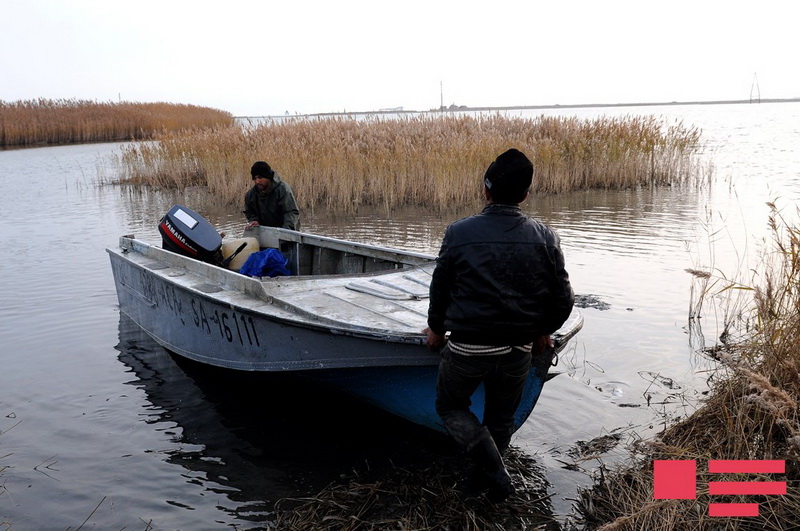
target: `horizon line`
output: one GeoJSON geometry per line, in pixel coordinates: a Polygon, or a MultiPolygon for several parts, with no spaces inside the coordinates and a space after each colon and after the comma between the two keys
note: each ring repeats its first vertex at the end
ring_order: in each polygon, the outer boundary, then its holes
{"type": "Polygon", "coordinates": [[[389,109],[365,111],[339,111],[276,115],[249,115],[235,116],[236,119],[257,118],[283,118],[287,116],[306,117],[386,114],[406,114],[433,113],[505,110],[565,109],[574,108],[600,108],[665,106],[684,105],[752,104],[800,102],[800,97],[792,98],[768,98],[725,100],[704,100],[657,102],[649,102],[566,104],[528,105],[493,106],[468,106],[451,104],[450,106],[425,110],[407,110],[400,107],[389,109]]]}

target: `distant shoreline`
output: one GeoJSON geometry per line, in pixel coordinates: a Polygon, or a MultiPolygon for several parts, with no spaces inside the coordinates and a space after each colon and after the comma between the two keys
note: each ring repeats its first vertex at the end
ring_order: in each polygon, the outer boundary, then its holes
{"type": "Polygon", "coordinates": [[[704,105],[739,104],[792,103],[800,103],[800,98],[763,98],[759,100],[742,99],[738,100],[679,101],[665,102],[611,103],[579,104],[522,105],[514,106],[481,106],[475,107],[451,105],[447,107],[422,111],[418,110],[406,110],[401,108],[367,111],[358,111],[326,112],[289,115],[242,116],[234,117],[238,119],[269,118],[338,116],[416,114],[441,112],[446,113],[486,111],[521,110],[541,110],[564,109],[596,108],[646,107],[669,106],[704,105]]]}
{"type": "MultiPolygon", "coordinates": [[[[499,107],[460,107],[453,109],[447,108],[443,110],[446,112],[457,112],[463,110],[471,111],[498,110],[556,109],[569,108],[599,108],[608,107],[612,108],[621,107],[665,106],[688,105],[707,105],[730,104],[749,104],[772,103],[800,102],[800,98],[786,98],[784,99],[738,100],[683,101],[663,102],[633,103],[599,104],[570,104],[562,105],[558,104],[548,105],[515,106],[499,107]]],[[[440,110],[436,109],[431,112],[436,112],[440,110]]]]}

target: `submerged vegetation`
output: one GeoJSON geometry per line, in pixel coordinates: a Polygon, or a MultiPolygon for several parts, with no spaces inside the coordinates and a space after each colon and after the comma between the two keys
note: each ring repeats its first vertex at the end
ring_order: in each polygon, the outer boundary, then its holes
{"type": "Polygon", "coordinates": [[[103,103],[81,100],[60,100],[38,99],[13,102],[0,101],[0,147],[67,144],[93,142],[119,141],[152,139],[157,133],[203,127],[230,125],[234,120],[230,113],[205,107],[166,103],[103,103]]]}
{"type": "Polygon", "coordinates": [[[322,207],[344,212],[355,211],[360,205],[459,207],[479,201],[481,176],[491,161],[506,148],[515,147],[527,153],[537,169],[534,193],[559,193],[573,190],[600,188],[618,189],[642,186],[678,184],[698,179],[698,165],[693,156],[699,148],[700,131],[677,124],[667,125],[653,117],[604,117],[588,120],[566,117],[521,118],[498,115],[421,115],[409,118],[293,118],[244,127],[236,126],[160,134],[157,142],[125,147],[119,159],[122,180],[133,184],[179,189],[189,186],[204,186],[228,204],[239,203],[250,182],[249,169],[255,160],[266,160],[292,186],[301,209],[322,207]]]}
{"type": "MultiPolygon", "coordinates": [[[[765,252],[763,271],[756,286],[737,285],[729,281],[713,291],[703,290],[700,296],[715,297],[725,291],[736,290],[752,294],[752,304],[729,314],[736,322],[725,323],[721,345],[706,352],[720,364],[711,379],[711,394],[702,407],[688,418],[666,429],[655,441],[641,442],[636,446],[633,463],[605,475],[592,489],[582,492],[579,507],[590,529],[615,530],[732,529],[773,530],[798,529],[800,522],[800,355],[800,228],[790,226],[772,205],[773,213],[769,221],[773,236],[772,249],[765,252]],[[697,500],[657,500],[653,498],[653,460],[697,460],[697,500]],[[708,481],[786,481],[786,495],[710,495],[708,481]],[[785,462],[785,474],[710,474],[706,465],[709,460],[776,460],[785,462]],[[759,516],[712,518],[707,512],[709,503],[759,503],[759,516]],[[732,330],[737,330],[735,342],[730,340],[732,330]]],[[[706,286],[712,274],[708,272],[690,271],[706,286]]]]}

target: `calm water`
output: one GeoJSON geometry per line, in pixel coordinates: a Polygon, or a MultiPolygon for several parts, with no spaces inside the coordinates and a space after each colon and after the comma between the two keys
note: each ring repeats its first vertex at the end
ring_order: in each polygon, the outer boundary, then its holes
{"type": "MultiPolygon", "coordinates": [[[[119,313],[105,247],[113,247],[122,233],[157,241],[156,221],[178,201],[200,211],[229,234],[237,234],[243,222],[238,208],[218,208],[197,189],[178,194],[136,193],[97,182],[114,176],[109,157],[119,149],[115,144],[0,151],[0,239],[6,254],[0,268],[0,470],[0,529],[54,529],[77,528],[85,519],[98,528],[216,529],[268,526],[272,504],[280,498],[313,494],[329,482],[361,469],[421,458],[419,448],[433,444],[428,433],[341,398],[309,394],[302,400],[287,400],[294,389],[280,382],[230,383],[188,364],[179,364],[119,313]]],[[[584,308],[585,327],[557,367],[564,373],[547,384],[537,409],[513,442],[540,463],[555,517],[564,521],[579,486],[589,485],[597,459],[582,460],[586,443],[611,434],[624,441],[657,434],[664,418],[691,412],[704,386],[705,361],[694,350],[717,335],[713,315],[704,320],[702,332],[688,326],[692,280],[685,268],[713,267],[730,276],[747,271],[767,233],[768,201],[775,200],[792,218],[800,189],[800,104],[724,105],[560,111],[587,117],[608,114],[654,114],[702,128],[713,167],[712,185],[700,191],[673,189],[580,193],[528,200],[527,209],[559,230],[576,293],[597,297],[608,309],[584,308]],[[579,470],[568,470],[562,463],[577,461],[579,470]]],[[[312,232],[436,253],[443,229],[453,218],[413,210],[391,214],[367,212],[345,219],[320,212],[306,213],[302,226],[312,232]]],[[[610,462],[620,451],[619,447],[603,455],[610,462]]]]}

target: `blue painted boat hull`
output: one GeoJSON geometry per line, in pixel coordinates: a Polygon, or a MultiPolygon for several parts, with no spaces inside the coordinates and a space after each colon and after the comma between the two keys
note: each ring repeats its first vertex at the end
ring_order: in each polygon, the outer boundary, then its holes
{"type": "MultiPolygon", "coordinates": [[[[312,371],[303,372],[301,376],[348,394],[374,406],[417,424],[445,433],[445,428],[435,409],[437,366],[423,366],[419,367],[377,367],[312,371]]],[[[515,415],[515,431],[520,428],[529,417],[539,399],[544,383],[555,374],[548,374],[547,368],[530,370],[523,393],[523,397],[515,415]]],[[[471,409],[480,420],[483,416],[484,390],[481,384],[472,397],[471,409]]]]}

